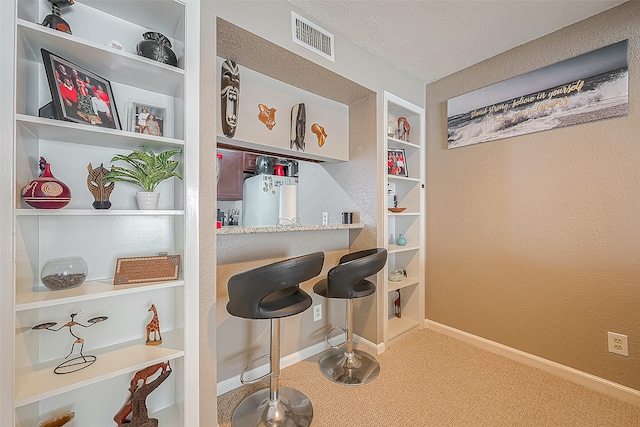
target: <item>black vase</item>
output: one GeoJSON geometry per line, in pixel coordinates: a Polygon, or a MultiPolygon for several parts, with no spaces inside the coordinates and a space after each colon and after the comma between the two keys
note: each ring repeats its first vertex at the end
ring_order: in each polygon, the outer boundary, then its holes
{"type": "Polygon", "coordinates": [[[138,55],[177,67],[177,59],[175,54],[171,49],[172,46],[169,40],[163,35],[157,32],[147,32],[142,35],[144,39],[137,43],[136,50],[138,55]]]}

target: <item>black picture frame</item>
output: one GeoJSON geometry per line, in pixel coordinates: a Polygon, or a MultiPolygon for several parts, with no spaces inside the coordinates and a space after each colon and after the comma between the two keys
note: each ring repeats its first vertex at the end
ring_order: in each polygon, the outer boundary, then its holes
{"type": "Polygon", "coordinates": [[[406,150],[402,149],[391,148],[387,150],[388,154],[387,159],[387,171],[388,175],[407,177],[409,176],[407,166],[407,160],[405,151],[406,150]]]}
{"type": "Polygon", "coordinates": [[[41,107],[41,111],[49,111],[46,115],[59,120],[65,120],[94,126],[122,130],[110,82],[85,68],[75,64],[45,49],[41,49],[43,61],[52,98],[52,109],[47,106],[41,107]]]}

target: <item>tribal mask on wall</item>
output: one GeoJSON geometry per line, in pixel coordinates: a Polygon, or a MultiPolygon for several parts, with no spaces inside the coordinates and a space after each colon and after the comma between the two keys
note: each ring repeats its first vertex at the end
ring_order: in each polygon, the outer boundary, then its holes
{"type": "Polygon", "coordinates": [[[239,67],[234,61],[226,60],[222,63],[221,80],[221,101],[222,127],[224,135],[230,138],[234,137],[237,124],[237,119],[239,99],[240,81],[239,67]]]}

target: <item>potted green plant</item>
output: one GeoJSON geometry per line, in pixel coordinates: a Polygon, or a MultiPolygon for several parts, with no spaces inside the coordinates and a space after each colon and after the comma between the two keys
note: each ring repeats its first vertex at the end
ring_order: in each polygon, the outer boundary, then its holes
{"type": "Polygon", "coordinates": [[[159,193],[155,192],[157,186],[163,181],[172,177],[175,177],[182,180],[182,177],[175,171],[180,162],[171,159],[173,156],[181,153],[182,149],[173,149],[162,152],[156,155],[151,149],[144,145],[140,145],[143,151],[135,150],[130,155],[116,155],[111,160],[112,163],[116,161],[123,161],[133,168],[133,169],[112,165],[111,169],[105,176],[106,182],[127,182],[138,186],[143,190],[137,193],[138,209],[157,209],[159,198],[159,193]]]}

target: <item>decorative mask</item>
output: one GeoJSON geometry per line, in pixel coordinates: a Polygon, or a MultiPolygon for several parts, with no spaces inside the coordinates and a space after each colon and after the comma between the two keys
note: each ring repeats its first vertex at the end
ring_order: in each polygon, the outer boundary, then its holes
{"type": "Polygon", "coordinates": [[[298,150],[304,151],[305,147],[304,141],[305,135],[306,118],[305,105],[303,102],[292,107],[291,116],[291,139],[290,148],[296,146],[298,150]]]}
{"type": "Polygon", "coordinates": [[[95,200],[92,205],[96,209],[108,209],[112,206],[109,200],[110,195],[115,185],[114,182],[107,183],[104,176],[108,173],[107,169],[103,167],[103,164],[96,168],[92,167],[91,163],[89,163],[87,168],[89,173],[87,179],[87,185],[95,200]]]}
{"type": "Polygon", "coordinates": [[[230,138],[234,137],[237,124],[237,119],[239,99],[240,79],[239,68],[235,62],[230,60],[226,60],[222,63],[221,80],[221,103],[222,127],[224,135],[230,138]]]}

